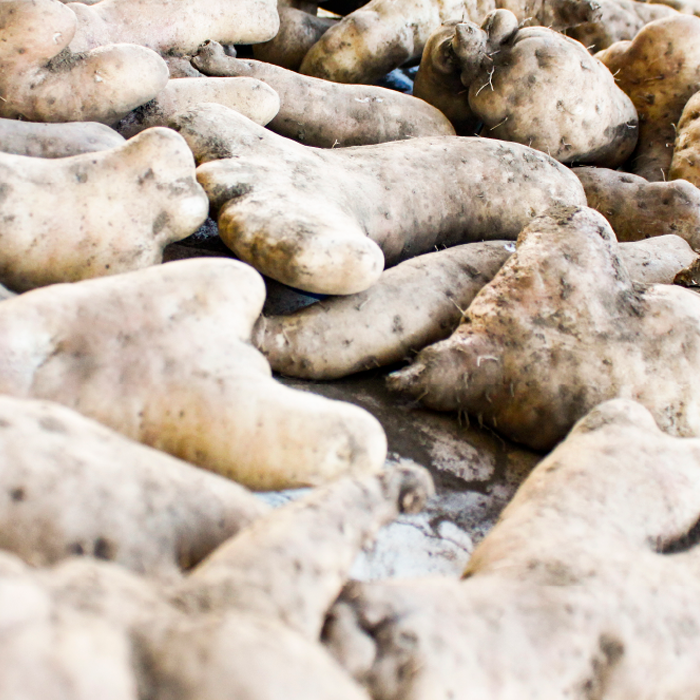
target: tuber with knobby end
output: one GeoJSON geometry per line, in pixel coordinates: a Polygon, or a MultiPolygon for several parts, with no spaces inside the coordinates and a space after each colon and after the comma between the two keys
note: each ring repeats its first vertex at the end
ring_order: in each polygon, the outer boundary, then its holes
{"type": "Polygon", "coordinates": [[[72,122],[60,124],[27,122],[11,119],[0,118],[0,151],[17,155],[45,158],[58,158],[111,149],[124,143],[124,138],[108,126],[92,122],[72,122]]]}
{"type": "Polygon", "coordinates": [[[700,18],[688,15],[674,14],[673,16],[648,23],[631,42],[620,47],[612,46],[600,55],[600,59],[614,75],[617,85],[629,95],[639,115],[639,139],[628,169],[650,181],[666,180],[672,159],[675,139],[675,127],[689,98],[700,89],[700,18]]]}
{"type": "Polygon", "coordinates": [[[72,700],[155,698],[165,700],[176,690],[179,700],[224,700],[237,697],[253,700],[328,700],[370,700],[368,696],[319,644],[318,635],[327,610],[348,578],[350,567],[363,544],[401,511],[416,512],[431,493],[430,477],[420,468],[389,468],[379,476],[339,480],[260,519],[257,527],[244,529],[184,580],[165,587],[155,581],[142,579],[112,564],[81,559],[66,562],[53,569],[30,569],[7,553],[0,554],[0,694],[31,700],[63,700],[67,695],[51,692],[55,686],[69,693],[72,700]]]}
{"type": "Polygon", "coordinates": [[[0,252],[0,282],[18,291],[58,282],[67,282],[139,269],[161,262],[164,246],[194,233],[206,218],[208,210],[207,197],[196,181],[192,155],[182,138],[169,129],[155,128],[111,150],[52,160],[0,153],[0,217],[12,223],[3,231],[0,252]],[[27,208],[27,201],[34,202],[36,206],[27,208]]]}
{"type": "Polygon", "coordinates": [[[434,491],[432,481],[427,471],[414,465],[392,464],[377,477],[352,478],[347,477],[265,517],[222,545],[198,566],[177,590],[178,600],[192,610],[219,611],[234,607],[247,612],[275,617],[310,640],[318,639],[326,612],[339,593],[358,552],[374,538],[379,528],[395,519],[399,513],[418,513],[434,491]]]}
{"type": "Polygon", "coordinates": [[[266,41],[274,37],[280,27],[276,0],[239,0],[233,4],[224,0],[212,0],[204,6],[196,0],[180,0],[175,13],[169,0],[101,0],[89,6],[79,2],[72,2],[68,6],[77,16],[77,28],[70,44],[71,51],[81,52],[100,46],[122,42],[144,46],[162,54],[183,55],[193,53],[200,44],[210,38],[226,44],[248,44],[266,41]]]}
{"type": "MultiPolygon", "coordinates": [[[[480,120],[472,111],[469,105],[469,92],[461,80],[461,63],[454,47],[460,38],[478,44],[485,43],[485,35],[474,25],[456,19],[444,24],[431,34],[426,44],[414,83],[413,95],[441,110],[450,121],[459,135],[475,135],[480,125],[480,120]]],[[[487,55],[485,50],[482,55],[487,55]]]]}
{"type": "Polygon", "coordinates": [[[135,110],[118,123],[115,127],[124,137],[129,138],[148,128],[158,126],[167,126],[170,119],[177,113],[195,107],[202,102],[222,104],[244,115],[256,123],[264,126],[274,118],[280,107],[280,98],[274,89],[261,81],[248,76],[232,78],[181,78],[168,81],[167,85],[154,99],[135,110]]]}
{"type": "Polygon", "coordinates": [[[465,411],[509,437],[540,451],[551,449],[585,413],[604,400],[618,397],[634,399],[649,409],[661,428],[676,436],[700,435],[700,398],[691,379],[700,363],[700,298],[692,292],[672,285],[636,286],[621,262],[614,233],[603,217],[590,208],[556,207],[523,230],[516,251],[491,282],[484,287],[467,310],[465,321],[450,338],[424,349],[410,366],[389,376],[391,387],[420,398],[430,408],[465,411]]]}
{"type": "Polygon", "coordinates": [[[616,399],[598,406],[575,426],[568,438],[531,473],[502,514],[498,523],[473,553],[462,581],[439,577],[349,584],[332,610],[325,629],[326,644],[343,666],[365,685],[373,698],[384,700],[505,700],[513,698],[648,698],[654,700],[696,697],[700,691],[697,669],[700,662],[700,619],[695,602],[700,595],[700,555],[696,533],[700,512],[700,440],[674,438],[660,432],[649,412],[633,401],[616,399]]]}
{"type": "Polygon", "coordinates": [[[204,105],[175,117],[170,124],[185,137],[199,162],[198,177],[218,214],[219,233],[226,244],[241,258],[267,275],[299,289],[328,294],[347,294],[363,291],[377,281],[384,267],[442,245],[447,246],[483,239],[513,239],[532,218],[554,204],[585,204],[585,194],[576,176],[545,154],[517,144],[449,136],[419,138],[383,144],[331,150],[312,149],[271,133],[242,116],[218,105],[204,105]]]}
{"type": "Polygon", "coordinates": [[[589,206],[604,215],[611,225],[619,241],[634,241],[667,234],[675,234],[683,238],[696,250],[700,250],[700,190],[685,180],[676,180],[668,182],[650,182],[638,175],[603,168],[581,167],[573,170],[583,184],[589,206]]]}
{"type": "Polygon", "coordinates": [[[192,64],[208,76],[246,76],[263,81],[279,94],[281,104],[279,114],[266,126],[274,132],[312,146],[329,148],[380,143],[422,136],[454,134],[454,129],[440,111],[411,96],[381,87],[339,84],[299,74],[280,67],[258,61],[239,59],[226,55],[222,46],[213,42],[206,42],[192,59],[192,64]]]}
{"type": "Polygon", "coordinates": [[[386,453],[386,439],[380,424],[369,414],[355,406],[286,388],[272,379],[268,363],[249,343],[252,327],[261,310],[265,294],[263,279],[251,267],[235,260],[208,258],[181,261],[122,275],[35,290],[0,303],[0,393],[53,400],[68,406],[128,436],[257,489],[276,489],[318,484],[346,473],[373,473],[381,467],[386,453]]]}
{"type": "Polygon", "coordinates": [[[87,555],[116,562],[136,572],[170,579],[199,562],[217,546],[266,512],[268,507],[238,484],[131,441],[61,405],[0,395],[0,548],[16,553],[33,566],[50,565],[70,556],[87,555]]]}
{"type": "Polygon", "coordinates": [[[89,121],[112,124],[140,105],[155,97],[168,81],[168,68],[162,58],[146,47],[123,44],[106,46],[75,54],[68,47],[76,28],[76,15],[58,0],[0,0],[0,26],[4,29],[0,47],[0,117],[50,122],[89,121]]]}
{"type": "Polygon", "coordinates": [[[377,283],[364,292],[343,297],[329,298],[288,315],[260,317],[252,334],[254,343],[265,355],[273,370],[284,375],[319,380],[332,379],[400,361],[421,348],[449,336],[457,326],[476,293],[492,278],[515,249],[512,242],[491,241],[466,244],[415,257],[383,272],[377,283]]]}
{"type": "Polygon", "coordinates": [[[497,45],[497,49],[487,53],[488,61],[479,61],[466,80],[463,69],[462,82],[469,87],[469,105],[474,114],[485,123],[482,133],[491,137],[521,143],[545,152],[563,163],[590,163],[614,168],[623,164],[634,149],[637,139],[637,114],[631,100],[616,84],[612,74],[600,61],[590,55],[580,43],[546,27],[524,27],[501,43],[489,41],[488,46],[497,45]],[[581,94],[587,94],[589,98],[581,101],[581,94]]]}
{"type": "MultiPolygon", "coordinates": [[[[493,241],[467,244],[413,258],[383,272],[378,282],[363,293],[340,297],[330,297],[286,315],[260,316],[253,331],[253,342],[265,355],[274,371],[286,376],[318,380],[328,380],[398,362],[424,347],[449,336],[463,319],[465,311],[478,292],[495,274],[515,249],[514,243],[493,241]]],[[[699,258],[683,239],[672,234],[642,241],[620,244],[620,255],[633,280],[645,284],[672,284],[677,275],[699,258]]]]}

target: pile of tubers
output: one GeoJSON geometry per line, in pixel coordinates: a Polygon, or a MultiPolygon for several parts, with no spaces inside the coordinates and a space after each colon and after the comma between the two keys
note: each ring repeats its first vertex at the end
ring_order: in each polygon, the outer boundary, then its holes
{"type": "Polygon", "coordinates": [[[693,378],[700,365],[700,138],[700,2],[693,0],[217,0],[204,5],[188,0],[0,0],[0,700],[504,700],[512,698],[688,698],[700,696],[700,397],[693,378]],[[403,401],[446,412],[539,453],[541,459],[473,554],[462,577],[354,581],[353,563],[384,526],[440,497],[428,469],[392,455],[381,421],[360,406],[293,388],[278,380],[334,381],[367,371],[403,401]],[[301,498],[274,509],[254,492],[305,488],[301,498]],[[282,310],[265,305],[274,286],[303,303],[282,310]]]}

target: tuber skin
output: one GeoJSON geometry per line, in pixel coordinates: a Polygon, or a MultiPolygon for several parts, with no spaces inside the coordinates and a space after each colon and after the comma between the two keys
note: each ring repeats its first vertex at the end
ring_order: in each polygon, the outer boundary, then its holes
{"type": "Polygon", "coordinates": [[[196,181],[192,155],[182,138],[167,128],[155,128],[111,150],[52,160],[0,153],[0,216],[13,223],[3,232],[0,253],[0,282],[18,292],[59,282],[69,282],[141,269],[161,262],[164,246],[193,234],[206,219],[208,208],[207,197],[196,181]],[[35,201],[36,207],[27,208],[26,201],[35,201]]]}
{"type": "Polygon", "coordinates": [[[244,115],[259,125],[264,126],[276,116],[280,108],[280,98],[276,91],[266,83],[248,76],[232,78],[181,78],[169,81],[163,90],[152,100],[128,115],[116,125],[115,129],[125,137],[130,138],[148,128],[157,126],[166,127],[173,116],[178,113],[194,107],[203,102],[220,104],[230,108],[244,115]]]}
{"type": "Polygon", "coordinates": [[[124,143],[124,138],[111,128],[95,122],[74,122],[59,124],[25,122],[14,119],[0,119],[0,152],[24,156],[44,158],[60,158],[106,150],[116,147],[124,143]]]}
{"type": "Polygon", "coordinates": [[[242,0],[233,4],[220,0],[213,0],[204,6],[195,0],[179,1],[176,14],[167,0],[102,0],[91,5],[75,2],[66,5],[77,17],[77,28],[70,44],[71,51],[82,52],[101,46],[123,42],[147,47],[161,54],[185,55],[193,53],[202,42],[213,39],[226,44],[248,44],[266,41],[273,38],[279,29],[279,17],[275,0],[242,0]]]}
{"type": "Polygon", "coordinates": [[[168,66],[156,53],[142,46],[118,44],[76,53],[68,47],[76,29],[76,15],[58,0],[0,0],[0,25],[4,28],[0,51],[0,117],[46,122],[94,121],[108,125],[115,123],[129,112],[156,96],[168,81],[168,66]]]}
{"type": "Polygon", "coordinates": [[[337,23],[337,19],[325,17],[319,17],[294,7],[280,7],[278,9],[280,20],[280,28],[275,37],[268,41],[254,45],[252,50],[256,60],[276,65],[294,71],[298,71],[300,67],[304,57],[313,44],[317,42],[326,31],[337,23]]]}
{"type": "Polygon", "coordinates": [[[463,313],[479,290],[492,278],[514,250],[514,243],[490,241],[463,245],[415,257],[383,272],[377,283],[364,292],[349,296],[329,298],[285,316],[261,316],[254,329],[253,342],[265,354],[273,370],[287,376],[318,380],[334,379],[400,361],[423,347],[449,336],[461,321],[463,313]]]}
{"type": "Polygon", "coordinates": [[[691,379],[700,361],[700,299],[693,292],[671,285],[640,286],[632,282],[619,257],[614,233],[602,216],[589,208],[556,207],[523,230],[516,251],[491,282],[484,287],[468,309],[463,323],[449,339],[423,349],[410,366],[389,376],[390,387],[419,398],[432,409],[464,411],[516,441],[545,452],[566,436],[575,422],[600,402],[617,397],[632,398],[648,408],[661,429],[675,436],[700,435],[700,404],[691,379]]]}
{"type": "Polygon", "coordinates": [[[639,137],[637,146],[628,165],[628,169],[652,182],[667,180],[672,158],[675,139],[675,127],[689,98],[700,89],[700,17],[675,14],[670,17],[651,22],[642,29],[631,42],[620,47],[611,47],[599,57],[614,75],[617,85],[629,95],[639,115],[639,137]]]}
{"type": "Polygon", "coordinates": [[[181,261],[122,275],[35,290],[0,303],[0,393],[58,401],[136,440],[260,490],[317,485],[343,474],[372,474],[382,467],[386,453],[386,438],[379,422],[356,406],[289,389],[273,380],[266,359],[250,345],[251,330],[265,300],[264,280],[249,265],[222,257],[181,261]]]}
{"type": "Polygon", "coordinates": [[[665,699],[697,696],[700,688],[696,670],[700,661],[700,639],[695,601],[700,595],[700,559],[694,528],[700,515],[700,440],[676,438],[661,433],[648,411],[633,401],[620,399],[602,403],[577,424],[567,439],[531,473],[502,514],[498,523],[473,553],[462,581],[438,577],[348,584],[338,603],[331,610],[324,634],[328,648],[377,700],[426,700],[439,697],[457,700],[499,700],[544,697],[554,700],[576,697],[665,699]]]}
{"type": "Polygon", "coordinates": [[[611,225],[619,241],[635,241],[668,234],[675,234],[683,238],[696,250],[700,250],[700,191],[686,180],[675,180],[667,182],[649,182],[641,176],[603,168],[581,167],[573,170],[583,184],[589,206],[603,214],[611,225]]]}
{"type": "Polygon", "coordinates": [[[685,240],[675,234],[666,234],[647,239],[634,242],[623,242],[619,244],[619,252],[621,260],[634,282],[642,284],[673,284],[678,274],[698,261],[698,255],[685,240]]]}
{"type": "Polygon", "coordinates": [[[281,135],[311,146],[329,148],[373,144],[422,136],[453,135],[454,131],[446,117],[438,110],[413,97],[389,89],[373,86],[345,85],[298,74],[280,67],[258,61],[239,59],[226,55],[222,46],[213,42],[206,42],[191,61],[204,74],[212,76],[246,76],[264,81],[279,94],[281,103],[280,111],[268,125],[269,129],[281,135]]]}
{"type": "Polygon", "coordinates": [[[632,0],[595,0],[599,5],[599,17],[581,23],[567,29],[567,35],[578,41],[593,53],[604,50],[616,43],[621,41],[632,40],[646,24],[662,18],[679,15],[674,8],[668,6],[672,3],[661,3],[632,0]]]}
{"type": "Polygon", "coordinates": [[[0,549],[13,552],[33,566],[48,566],[74,555],[88,555],[120,564],[134,572],[167,580],[178,579],[181,571],[197,564],[216,547],[269,510],[265,504],[237,484],[129,440],[71,410],[54,403],[0,396],[0,549]]]}
{"type": "Polygon", "coordinates": [[[524,27],[500,43],[490,37],[485,46],[497,49],[483,49],[490,60],[480,60],[471,65],[475,51],[466,52],[467,71],[463,68],[462,81],[469,89],[469,104],[472,111],[485,124],[482,133],[492,137],[524,144],[545,152],[563,163],[588,163],[614,168],[626,162],[636,145],[638,121],[635,107],[630,99],[616,84],[612,74],[600,61],[590,55],[580,43],[546,27],[524,27]],[[581,94],[587,94],[589,98],[582,101],[581,94]]]}
{"type": "MultiPolygon", "coordinates": [[[[468,136],[476,135],[480,126],[480,119],[474,114],[469,105],[469,92],[462,82],[460,59],[455,50],[455,46],[460,38],[473,39],[474,43],[480,44],[485,41],[484,33],[471,23],[454,20],[443,24],[428,38],[414,83],[413,95],[427,102],[442,111],[452,124],[457,134],[468,136]]],[[[481,54],[486,55],[485,49],[481,54]]]]}
{"type": "Polygon", "coordinates": [[[8,553],[0,553],[0,691],[29,700],[63,700],[67,695],[51,690],[59,687],[74,700],[155,698],[165,700],[176,692],[179,700],[225,700],[235,697],[262,700],[285,698],[292,700],[369,700],[369,696],[345,673],[317,641],[326,608],[336,598],[363,543],[401,511],[416,512],[433,490],[430,478],[423,469],[389,467],[381,475],[339,480],[258,520],[260,524],[227,541],[213,557],[180,582],[165,587],[158,581],[143,579],[111,563],[83,560],[68,561],[53,569],[29,569],[8,553]],[[206,611],[189,604],[199,599],[212,603],[206,611]],[[263,578],[266,585],[259,589],[256,582],[263,578]]]}
{"type": "Polygon", "coordinates": [[[685,180],[691,183],[696,187],[700,184],[700,124],[697,120],[700,116],[700,93],[695,92],[688,101],[683,109],[676,128],[676,137],[673,155],[668,175],[671,181],[685,180]]]}
{"type": "MultiPolygon", "coordinates": [[[[404,360],[424,347],[449,336],[463,319],[466,310],[478,292],[493,277],[515,249],[514,243],[494,241],[467,244],[413,258],[385,271],[377,283],[361,294],[329,298],[286,315],[261,316],[254,327],[253,342],[269,361],[273,370],[285,376],[316,380],[331,380],[404,360]]],[[[645,284],[672,284],[678,274],[697,260],[698,256],[683,239],[675,235],[665,235],[642,241],[620,244],[619,253],[633,281],[645,284]]]]}
{"type": "Polygon", "coordinates": [[[218,215],[219,232],[226,244],[240,257],[265,274],[298,289],[327,294],[349,294],[363,291],[378,280],[385,263],[392,265],[440,245],[451,246],[480,239],[513,239],[534,216],[556,203],[586,203],[582,186],[571,172],[547,156],[527,147],[488,140],[444,136],[333,150],[312,149],[272,134],[232,111],[216,105],[205,105],[175,117],[170,124],[185,137],[199,162],[198,177],[218,215]]]}
{"type": "MultiPolygon", "coordinates": [[[[375,83],[384,75],[408,61],[419,59],[430,35],[444,22],[455,19],[463,19],[468,7],[466,0],[404,0],[400,3],[389,0],[373,0],[345,17],[328,31],[309,49],[300,67],[301,73],[336,82],[349,83],[375,83]]],[[[492,9],[492,0],[475,0],[475,5],[486,3],[488,10],[492,9]]]]}

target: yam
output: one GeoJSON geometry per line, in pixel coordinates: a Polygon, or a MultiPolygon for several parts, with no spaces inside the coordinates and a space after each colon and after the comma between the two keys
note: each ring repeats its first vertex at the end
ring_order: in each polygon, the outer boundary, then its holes
{"type": "Polygon", "coordinates": [[[242,116],[217,105],[204,105],[175,117],[170,124],[185,137],[199,162],[198,177],[218,215],[219,233],[226,244],[240,257],[268,276],[299,289],[326,294],[348,294],[363,291],[377,281],[384,267],[434,248],[485,239],[513,239],[532,218],[556,203],[585,203],[584,191],[575,175],[546,155],[527,147],[490,140],[451,136],[419,138],[377,145],[328,150],[312,149],[267,132],[242,116]]]}
{"type": "Polygon", "coordinates": [[[563,439],[576,421],[601,402],[618,397],[635,399],[649,410],[661,429],[674,436],[700,435],[700,400],[691,380],[700,362],[700,297],[673,284],[641,286],[633,283],[619,256],[614,233],[601,215],[588,208],[558,207],[536,220],[521,233],[517,250],[492,281],[483,288],[467,310],[465,321],[449,339],[423,349],[411,365],[389,376],[392,387],[418,397],[430,408],[465,411],[512,439],[539,450],[547,450],[563,439]]]}
{"type": "Polygon", "coordinates": [[[201,78],[193,77],[170,80],[163,90],[152,100],[133,111],[116,125],[115,129],[128,139],[146,129],[157,126],[167,126],[170,119],[177,113],[194,107],[203,102],[220,104],[235,110],[263,127],[279,113],[280,99],[275,90],[264,82],[248,75],[234,78],[201,78]]]}
{"type": "Polygon", "coordinates": [[[476,293],[491,279],[514,250],[514,243],[492,241],[466,244],[415,257],[383,272],[377,283],[364,292],[348,296],[329,298],[288,315],[260,317],[254,329],[253,342],[265,354],[273,370],[284,375],[319,380],[328,380],[400,361],[421,348],[449,336],[457,326],[476,293]]]}
{"type": "Polygon", "coordinates": [[[59,124],[47,124],[0,118],[0,152],[18,155],[45,158],[59,158],[111,149],[124,143],[124,138],[111,128],[102,124],[91,122],[74,122],[59,124]]]}
{"type": "Polygon", "coordinates": [[[0,394],[52,400],[72,408],[133,439],[239,481],[254,489],[276,489],[315,485],[347,473],[374,473],[382,466],[386,452],[386,439],[379,422],[360,408],[285,388],[272,379],[268,363],[249,343],[252,327],[262,308],[265,292],[263,280],[251,267],[235,260],[206,258],[181,261],[121,275],[34,290],[0,304],[0,394]]]}
{"type": "Polygon", "coordinates": [[[700,660],[700,623],[694,602],[700,594],[696,524],[700,515],[700,441],[670,437],[660,432],[649,412],[633,401],[619,399],[602,404],[580,421],[566,440],[534,469],[501,515],[500,521],[473,553],[461,582],[445,577],[347,584],[325,627],[325,642],[344,667],[363,683],[373,697],[388,700],[443,698],[479,700],[531,697],[563,698],[692,697],[700,691],[696,670],[700,660]]]}
{"type": "Polygon", "coordinates": [[[77,53],[68,48],[76,30],[76,15],[58,0],[0,0],[0,24],[3,28],[3,40],[0,49],[0,117],[44,122],[94,121],[109,125],[116,122],[132,110],[154,98],[168,81],[168,67],[157,54],[141,46],[117,44],[77,53]]]}
{"type": "Polygon", "coordinates": [[[666,181],[672,158],[675,139],[675,127],[689,98],[700,89],[700,18],[687,15],[675,15],[648,23],[630,43],[618,48],[611,48],[599,58],[614,75],[617,84],[631,99],[639,115],[639,139],[628,169],[650,181],[666,181]]]}
{"type": "Polygon", "coordinates": [[[80,554],[114,562],[139,573],[169,579],[179,576],[180,571],[196,565],[218,545],[267,512],[267,506],[239,485],[132,441],[64,407],[52,403],[0,396],[0,548],[14,552],[33,566],[47,566],[80,554]]]}
{"type": "Polygon", "coordinates": [[[638,121],[635,108],[630,99],[616,84],[612,74],[602,63],[590,55],[580,43],[546,27],[524,27],[499,44],[491,39],[485,46],[498,48],[486,54],[491,60],[479,62],[470,81],[465,80],[463,69],[462,83],[469,86],[469,105],[474,114],[485,123],[482,132],[492,137],[524,144],[545,152],[562,163],[590,163],[614,168],[624,164],[636,146],[638,121]],[[585,100],[581,100],[582,93],[590,97],[585,100]]]}
{"type": "Polygon", "coordinates": [[[164,246],[193,234],[206,218],[208,207],[206,195],[196,181],[192,155],[183,139],[169,129],[154,128],[114,149],[53,160],[0,153],[0,214],[3,224],[0,258],[0,281],[18,292],[58,282],[68,282],[140,269],[161,262],[164,246]]]}
{"type": "Polygon", "coordinates": [[[573,170],[585,188],[588,206],[602,213],[611,225],[619,241],[635,241],[674,233],[683,238],[696,250],[700,250],[700,190],[685,180],[675,180],[667,182],[650,182],[638,175],[602,168],[581,167],[573,170]]]}
{"type": "Polygon", "coordinates": [[[281,105],[278,115],[266,126],[272,131],[310,146],[329,148],[373,144],[422,136],[451,135],[454,131],[448,121],[440,111],[413,97],[380,87],[341,84],[301,75],[283,68],[258,61],[239,59],[227,56],[220,44],[206,42],[192,59],[193,64],[207,76],[247,76],[264,82],[279,94],[281,105]]]}
{"type": "Polygon", "coordinates": [[[147,47],[161,54],[181,55],[193,53],[202,42],[211,39],[227,44],[247,44],[266,41],[274,37],[280,27],[276,0],[241,0],[232,5],[224,0],[213,0],[204,6],[195,0],[181,0],[174,14],[169,0],[101,0],[91,5],[73,1],[67,5],[77,16],[77,28],[69,46],[73,52],[82,52],[101,46],[122,42],[147,47]]]}

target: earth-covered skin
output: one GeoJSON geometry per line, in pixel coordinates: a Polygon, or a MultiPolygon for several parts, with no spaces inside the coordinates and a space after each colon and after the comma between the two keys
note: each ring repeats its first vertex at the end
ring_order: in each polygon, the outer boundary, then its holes
{"type": "Polygon", "coordinates": [[[660,432],[648,411],[631,400],[613,400],[600,405],[578,423],[566,440],[535,468],[502,514],[498,523],[472,555],[462,581],[440,577],[349,584],[330,613],[324,634],[328,647],[351,674],[366,687],[375,700],[426,700],[438,697],[459,700],[509,700],[513,698],[546,697],[555,700],[576,697],[614,698],[641,697],[656,700],[696,696],[700,690],[696,669],[700,661],[700,619],[694,602],[700,595],[700,555],[695,526],[700,515],[700,440],[675,438],[660,432]]]}
{"type": "Polygon", "coordinates": [[[546,27],[523,27],[489,53],[489,61],[481,61],[472,78],[468,81],[470,109],[485,123],[484,133],[492,137],[524,144],[545,152],[563,163],[586,163],[615,168],[626,162],[637,142],[637,113],[631,100],[616,84],[612,74],[600,61],[590,55],[582,44],[546,27]]]}
{"type": "Polygon", "coordinates": [[[589,206],[603,214],[611,225],[619,241],[636,241],[674,233],[687,241],[695,249],[700,251],[700,190],[685,179],[662,182],[650,182],[638,175],[604,168],[582,167],[573,169],[583,184],[589,206]]]}
{"type": "Polygon", "coordinates": [[[223,0],[212,0],[204,6],[195,0],[181,0],[177,5],[177,12],[173,12],[173,5],[167,0],[102,0],[91,5],[73,1],[67,6],[77,17],[77,27],[70,43],[71,51],[82,52],[101,46],[117,43],[127,43],[147,47],[160,54],[182,55],[191,54],[206,40],[211,39],[227,44],[249,44],[267,41],[275,36],[279,28],[279,19],[276,0],[238,0],[234,4],[223,0]]]}
{"type": "Polygon", "coordinates": [[[206,42],[192,59],[192,64],[206,75],[219,77],[234,76],[253,78],[263,81],[280,95],[280,111],[267,126],[272,131],[310,146],[332,148],[372,144],[423,136],[452,135],[454,131],[446,117],[437,109],[414,97],[381,87],[342,84],[302,75],[284,68],[259,61],[234,58],[225,54],[222,46],[213,42],[206,42]]]}
{"type": "Polygon", "coordinates": [[[613,231],[601,215],[589,208],[559,207],[538,218],[520,234],[517,250],[492,281],[481,290],[465,314],[465,320],[450,338],[424,349],[409,366],[389,376],[390,387],[421,399],[426,406],[442,410],[465,411],[512,439],[539,450],[549,450],[566,435],[576,421],[601,402],[617,397],[634,399],[646,407],[662,429],[676,436],[700,435],[700,400],[692,380],[700,364],[700,298],[691,291],[671,285],[640,286],[632,281],[621,260],[613,231]]]}
{"type": "Polygon", "coordinates": [[[443,245],[447,246],[487,239],[515,239],[525,224],[554,204],[586,204],[583,188],[571,171],[541,152],[520,145],[487,139],[448,136],[423,138],[342,149],[313,149],[273,134],[232,111],[215,105],[205,105],[176,116],[170,124],[184,136],[200,163],[197,175],[218,214],[219,233],[226,244],[241,258],[265,274],[299,289],[326,294],[350,294],[365,290],[378,279],[384,267],[443,245]]]}

